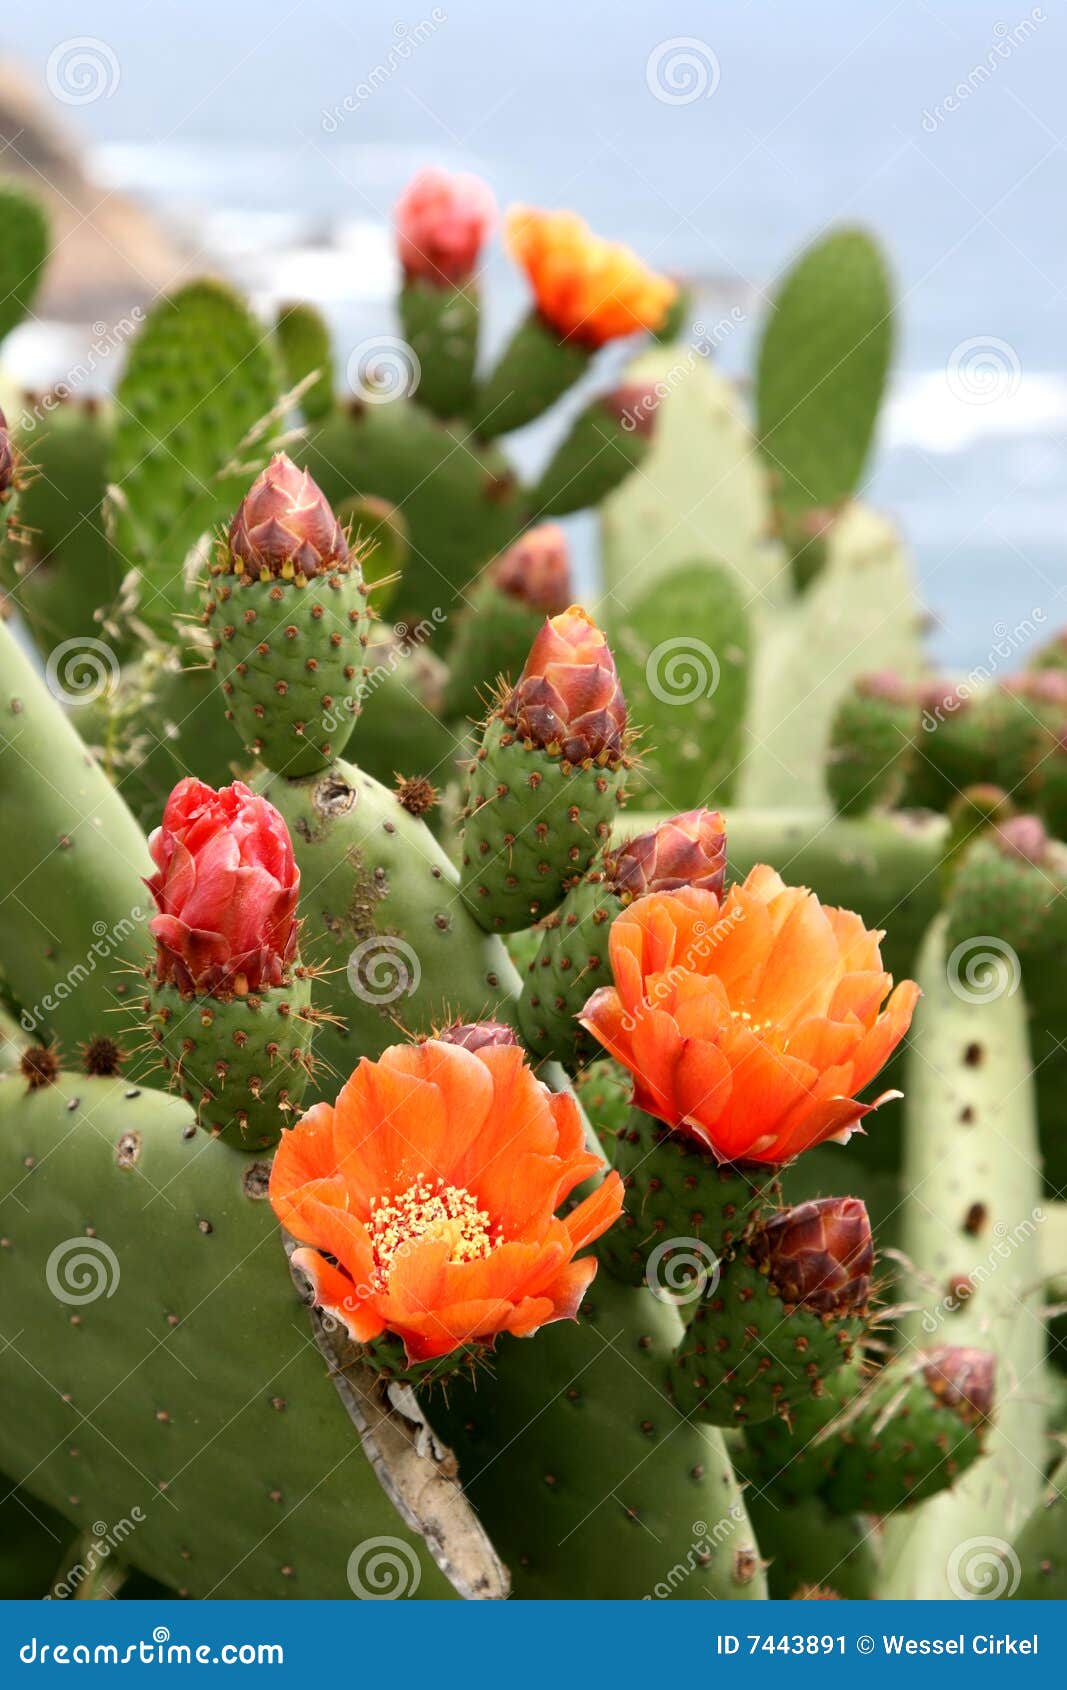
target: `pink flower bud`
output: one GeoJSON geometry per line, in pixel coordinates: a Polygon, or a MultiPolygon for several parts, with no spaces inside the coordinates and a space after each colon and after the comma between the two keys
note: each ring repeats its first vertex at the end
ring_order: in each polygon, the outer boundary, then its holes
{"type": "Polygon", "coordinates": [[[272,576],[313,576],[332,567],[348,565],[348,549],[344,534],[327,500],[308,472],[299,470],[284,453],[278,453],[257,478],[235,513],[229,532],[229,553],[232,566],[248,580],[256,580],[265,572],[272,576]]]}
{"type": "Polygon", "coordinates": [[[218,791],[191,777],[180,781],[169,797],[161,826],[152,833],[148,846],[157,870],[146,882],[160,911],[149,924],[157,943],[156,971],[160,983],[173,982],[181,992],[221,996],[279,986],[296,951],[298,925],[295,918],[300,879],[286,825],[278,810],[239,781],[218,791]]]}
{"type": "Polygon", "coordinates": [[[427,167],[413,176],[396,205],[395,216],[399,256],[405,280],[422,279],[438,287],[461,286],[475,270],[482,248],[496,219],[496,204],[489,186],[473,174],[450,173],[436,167],[427,167]]]}

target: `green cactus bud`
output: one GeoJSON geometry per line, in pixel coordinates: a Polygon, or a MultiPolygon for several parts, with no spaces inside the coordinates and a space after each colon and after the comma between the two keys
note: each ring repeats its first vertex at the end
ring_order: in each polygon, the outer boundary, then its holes
{"type": "Polygon", "coordinates": [[[866,1323],[874,1256],[866,1206],[857,1198],[823,1198],[783,1210],[759,1225],[688,1315],[686,1333],[676,1352],[670,1384],[679,1410],[721,1425],[742,1425],[777,1415],[788,1417],[793,1407],[823,1393],[827,1376],[850,1359],[866,1323]]]}
{"type": "Polygon", "coordinates": [[[777,1197],[777,1170],[754,1166],[720,1164],[689,1136],[676,1133],[640,1110],[632,1109],[607,1144],[614,1168],[621,1174],[626,1195],[623,1216],[598,1247],[602,1262],[617,1279],[632,1286],[666,1287],[673,1293],[692,1267],[709,1272],[737,1246],[756,1212],[777,1197]]]}
{"type": "Polygon", "coordinates": [[[834,1453],[834,1472],[825,1494],[831,1507],[840,1513],[865,1512],[882,1514],[923,1501],[951,1485],[980,1456],[993,1409],[996,1362],[993,1354],[974,1349],[944,1347],[917,1354],[911,1351],[891,1362],[876,1376],[842,1424],[834,1453]]]}
{"type": "Polygon", "coordinates": [[[633,900],[651,892],[672,890],[690,884],[722,894],[726,856],[725,824],[719,812],[700,809],[681,814],[605,853],[603,859],[542,923],[543,938],[528,972],[519,1006],[519,1023],[527,1048],[541,1055],[551,1055],[568,1067],[594,1053],[595,1042],[576,1021],[588,998],[599,985],[609,983],[608,935],[613,917],[633,900]]]}
{"type": "Polygon", "coordinates": [[[234,517],[227,544],[215,564],[203,620],[209,631],[228,711],[247,750],[272,768],[295,775],[323,767],[345,747],[359,710],[369,619],[359,557],[350,551],[336,517],[308,473],[297,469],[284,454],[278,454],[253,484],[234,517]]]}
{"type": "Polygon", "coordinates": [[[544,623],[517,684],[487,722],[481,744],[469,769],[464,815],[462,886],[466,905],[485,929],[504,931],[528,925],[557,906],[569,886],[581,878],[599,846],[608,838],[627,763],[626,711],[613,660],[604,636],[581,610],[575,607],[544,623]]]}
{"type": "Polygon", "coordinates": [[[903,790],[907,766],[913,754],[918,716],[917,708],[906,685],[891,672],[864,677],[840,700],[831,728],[826,781],[836,812],[843,815],[861,814],[878,806],[893,807],[903,790]]]}
{"type": "Polygon", "coordinates": [[[834,1446],[825,1436],[862,1387],[863,1372],[856,1358],[828,1374],[822,1395],[808,1396],[791,1406],[788,1418],[775,1415],[745,1426],[745,1452],[738,1462],[746,1480],[778,1502],[794,1503],[818,1493],[833,1472],[834,1446]]]}
{"type": "Polygon", "coordinates": [[[569,548],[564,532],[556,523],[543,523],[529,530],[490,567],[471,592],[468,606],[459,618],[449,656],[449,676],[443,706],[450,717],[472,718],[484,713],[493,683],[499,680],[514,685],[545,617],[562,613],[573,601],[569,548]]]}
{"type": "Polygon", "coordinates": [[[396,505],[373,495],[346,499],[337,508],[338,521],[348,536],[350,547],[358,552],[364,580],[375,612],[382,617],[396,598],[410,547],[408,526],[402,510],[396,505]]]}

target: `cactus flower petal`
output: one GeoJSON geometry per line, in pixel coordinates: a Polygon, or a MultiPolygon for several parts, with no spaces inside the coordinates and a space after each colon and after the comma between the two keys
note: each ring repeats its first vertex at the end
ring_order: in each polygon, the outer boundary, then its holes
{"type": "Polygon", "coordinates": [[[781,1164],[822,1141],[847,1138],[864,1116],[893,1093],[864,1104],[855,1097],[879,1072],[908,1029],[919,993],[913,981],[893,985],[880,966],[879,939],[853,913],[826,908],[807,889],[787,887],[774,871],[760,864],[720,902],[714,890],[691,887],[643,895],[615,919],[609,942],[615,985],[595,992],[585,1007],[581,1023],[633,1075],[636,1105],[698,1141],[720,1160],[781,1164]]]}
{"type": "Polygon", "coordinates": [[[578,215],[568,211],[543,211],[524,206],[511,207],[506,220],[506,238],[510,252],[527,273],[540,314],[559,336],[593,348],[644,329],[655,331],[661,327],[678,292],[674,283],[648,269],[627,246],[598,239],[578,215]]]}
{"type": "Polygon", "coordinates": [[[552,1093],[536,1079],[515,1043],[434,1040],[389,1048],[377,1062],[363,1059],[333,1105],[319,1103],[283,1138],[274,1159],[269,1196],[280,1221],[303,1246],[298,1261],[311,1278],[317,1301],[364,1343],[387,1331],[402,1341],[409,1364],[431,1361],[469,1345],[490,1345],[502,1331],[525,1337],[551,1321],[573,1317],[596,1270],[595,1258],[573,1258],[616,1220],[622,1207],[622,1183],[614,1172],[562,1219],[555,1212],[579,1183],[602,1168],[600,1159],[586,1151],[578,1111],[570,1095],[552,1093]]]}
{"type": "Polygon", "coordinates": [[[169,797],[161,826],[150,836],[149,849],[157,869],[146,881],[160,911],[149,924],[157,945],[156,971],[159,982],[174,982],[182,992],[219,995],[279,986],[296,952],[298,926],[295,913],[301,883],[288,831],[279,811],[240,782],[217,791],[192,777],[180,781],[169,797]]]}

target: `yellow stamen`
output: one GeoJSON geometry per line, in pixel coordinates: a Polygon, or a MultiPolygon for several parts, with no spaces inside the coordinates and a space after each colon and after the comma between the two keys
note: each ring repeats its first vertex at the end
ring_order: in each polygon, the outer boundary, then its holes
{"type": "Polygon", "coordinates": [[[478,1207],[476,1198],[465,1188],[444,1184],[440,1178],[434,1184],[421,1176],[402,1193],[390,1199],[372,1199],[372,1213],[369,1224],[375,1259],[375,1272],[381,1289],[385,1287],[395,1258],[415,1242],[427,1239],[444,1240],[449,1244],[449,1263],[457,1264],[486,1258],[499,1241],[499,1230],[492,1227],[488,1213],[478,1207]]]}

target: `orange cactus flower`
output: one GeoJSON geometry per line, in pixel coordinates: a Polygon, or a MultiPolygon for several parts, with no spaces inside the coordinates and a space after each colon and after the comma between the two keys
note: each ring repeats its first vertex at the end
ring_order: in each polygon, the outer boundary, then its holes
{"type": "Polygon", "coordinates": [[[269,1197],[280,1222],[303,1246],[292,1258],[313,1283],[316,1302],[366,1345],[388,1332],[402,1339],[409,1363],[430,1361],[468,1344],[491,1344],[502,1331],[527,1337],[549,1322],[574,1317],[597,1268],[594,1257],[574,1258],[614,1222],[622,1207],[622,1183],[615,1173],[561,1218],[555,1212],[577,1185],[603,1167],[600,1158],[585,1149],[581,1120],[573,1097],[553,1093],[533,1076],[519,1045],[487,1044],[476,1050],[437,1040],[388,1048],[377,1062],[363,1058],[333,1105],[318,1102],[283,1139],[275,1153],[269,1197]]]}
{"type": "Polygon", "coordinates": [[[760,864],[719,903],[714,892],[690,888],[643,897],[615,919],[609,940],[615,985],[593,993],[581,1018],[584,1026],[632,1073],[636,1106],[701,1142],[718,1160],[781,1164],[826,1139],[845,1142],[862,1118],[895,1092],[863,1105],[854,1096],[875,1077],[908,1029],[920,990],[912,980],[894,984],[881,965],[879,932],[868,931],[856,913],[824,906],[809,890],[786,886],[774,870],[760,864]]]}
{"type": "Polygon", "coordinates": [[[506,240],[510,253],[527,272],[539,311],[560,336],[594,348],[642,329],[655,330],[662,325],[678,291],[674,283],[648,269],[628,247],[595,237],[582,218],[570,211],[544,211],[517,205],[506,214],[506,240]]]}

